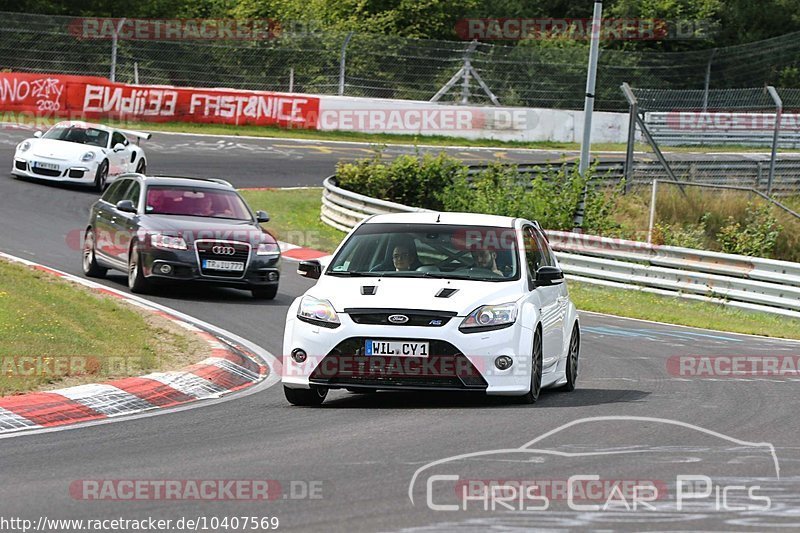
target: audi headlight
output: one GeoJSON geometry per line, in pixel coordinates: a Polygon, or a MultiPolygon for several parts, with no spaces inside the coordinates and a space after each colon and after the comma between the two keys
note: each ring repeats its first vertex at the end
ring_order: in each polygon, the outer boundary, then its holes
{"type": "Polygon", "coordinates": [[[187,250],[187,245],[184,239],[181,237],[170,236],[161,234],[151,234],[151,243],[155,248],[178,250],[187,250]]]}
{"type": "Polygon", "coordinates": [[[19,152],[25,152],[31,147],[31,143],[28,141],[23,141],[23,142],[19,144],[17,148],[19,152]]]}
{"type": "Polygon", "coordinates": [[[275,243],[260,243],[257,248],[256,255],[280,255],[280,250],[279,246],[275,243]]]}
{"type": "Polygon", "coordinates": [[[488,305],[479,307],[473,311],[464,319],[459,327],[460,330],[467,333],[472,332],[500,329],[510,326],[515,322],[517,315],[517,306],[514,302],[495,305],[488,305]]]}
{"type": "Polygon", "coordinates": [[[337,328],[340,324],[340,320],[332,305],[328,300],[320,299],[310,296],[305,296],[301,301],[298,309],[297,316],[300,320],[328,328],[337,328]]]}
{"type": "Polygon", "coordinates": [[[82,163],[83,162],[87,162],[91,161],[95,159],[95,153],[91,151],[88,152],[86,152],[81,158],[82,163]]]}

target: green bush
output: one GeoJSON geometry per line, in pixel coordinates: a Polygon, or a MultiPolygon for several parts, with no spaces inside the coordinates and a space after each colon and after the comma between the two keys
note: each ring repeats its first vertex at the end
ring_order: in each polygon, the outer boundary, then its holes
{"type": "Polygon", "coordinates": [[[412,206],[440,210],[442,206],[440,199],[444,190],[454,182],[456,178],[466,175],[467,169],[460,161],[443,153],[436,155],[402,155],[390,162],[383,161],[379,151],[374,157],[351,163],[340,162],[337,166],[336,175],[338,185],[345,189],[369,196],[412,206]]]}
{"type": "Polygon", "coordinates": [[[717,237],[723,252],[758,257],[772,257],[779,237],[783,228],[778,224],[778,220],[773,214],[769,205],[763,204],[758,207],[749,202],[745,214],[744,226],[732,217],[728,217],[728,223],[720,229],[717,237]]]}
{"type": "Polygon", "coordinates": [[[685,224],[679,223],[672,224],[664,223],[657,223],[654,225],[653,238],[653,244],[682,247],[687,248],[706,249],[706,234],[707,230],[706,226],[710,213],[705,213],[699,223],[694,224],[686,223],[685,224]]]}
{"type": "Polygon", "coordinates": [[[586,189],[586,198],[583,229],[588,233],[604,234],[619,228],[612,216],[623,186],[604,190],[590,182],[596,170],[591,166],[585,179],[579,174],[577,166],[548,167],[532,178],[528,175],[521,175],[515,165],[492,164],[480,172],[468,175],[468,168],[460,161],[445,154],[417,156],[405,155],[386,163],[379,153],[372,158],[350,163],[340,163],[337,169],[337,181],[342,188],[370,196],[413,206],[438,210],[483,213],[526,218],[538,221],[544,228],[556,230],[572,230],[576,211],[586,189]]]}
{"type": "MultiPolygon", "coordinates": [[[[487,213],[525,218],[538,221],[544,228],[555,230],[569,230],[573,228],[575,215],[585,189],[586,197],[583,228],[587,233],[604,234],[618,226],[611,217],[620,188],[607,190],[590,183],[580,175],[576,166],[549,167],[539,173],[532,179],[526,175],[520,175],[516,166],[495,164],[470,178],[460,177],[442,192],[441,202],[445,210],[487,213]],[[527,188],[524,182],[530,180],[527,188]]],[[[590,168],[586,176],[592,176],[594,169],[590,168]]]]}

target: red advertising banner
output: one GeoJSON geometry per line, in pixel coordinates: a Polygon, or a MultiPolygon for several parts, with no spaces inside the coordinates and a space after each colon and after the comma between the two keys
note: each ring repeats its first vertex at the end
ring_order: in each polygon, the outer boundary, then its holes
{"type": "Polygon", "coordinates": [[[229,89],[205,89],[162,86],[132,85],[112,82],[105,78],[54,74],[0,73],[0,112],[26,113],[32,117],[57,116],[85,119],[110,118],[121,120],[137,120],[153,122],[171,122],[175,121],[237,125],[277,125],[282,127],[316,129],[319,112],[319,98],[305,95],[229,89]]]}

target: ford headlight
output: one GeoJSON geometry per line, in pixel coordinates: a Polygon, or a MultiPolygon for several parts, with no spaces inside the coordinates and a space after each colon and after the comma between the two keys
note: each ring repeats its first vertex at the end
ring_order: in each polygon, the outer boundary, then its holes
{"type": "Polygon", "coordinates": [[[181,237],[170,236],[161,234],[153,234],[151,237],[151,243],[155,248],[178,250],[187,250],[187,245],[184,239],[181,237]]]}
{"type": "Polygon", "coordinates": [[[95,156],[95,152],[90,151],[88,152],[87,152],[81,157],[81,161],[84,162],[88,162],[94,160],[95,156]]]}
{"type": "Polygon", "coordinates": [[[498,329],[510,326],[515,322],[517,315],[517,306],[514,302],[495,305],[488,305],[479,307],[473,311],[464,319],[459,327],[460,330],[465,333],[498,329]]]}
{"type": "Polygon", "coordinates": [[[23,142],[19,144],[17,148],[19,152],[25,152],[31,147],[31,143],[28,141],[23,141],[23,142]]]}
{"type": "Polygon", "coordinates": [[[280,255],[280,250],[278,244],[274,243],[260,243],[257,248],[256,255],[280,255]]]}
{"type": "Polygon", "coordinates": [[[338,316],[332,305],[328,300],[320,299],[310,296],[304,296],[301,301],[298,309],[297,316],[302,321],[328,328],[336,328],[341,324],[338,316]]]}

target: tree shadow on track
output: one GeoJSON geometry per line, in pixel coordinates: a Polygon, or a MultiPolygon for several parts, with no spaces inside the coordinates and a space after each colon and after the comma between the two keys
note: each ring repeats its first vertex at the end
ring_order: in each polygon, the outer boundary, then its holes
{"type": "Polygon", "coordinates": [[[347,394],[340,397],[329,398],[321,407],[333,409],[409,409],[430,408],[449,409],[468,408],[473,409],[507,407],[530,409],[561,407],[580,407],[604,404],[637,402],[645,398],[651,393],[646,391],[626,389],[576,389],[572,392],[566,393],[555,390],[544,390],[535,405],[525,405],[515,404],[513,397],[487,396],[481,393],[469,392],[462,393],[454,392],[381,391],[369,394],[347,394]]]}
{"type": "MultiPolygon", "coordinates": [[[[274,307],[286,307],[294,300],[295,296],[290,295],[279,292],[274,300],[261,300],[253,298],[249,290],[206,285],[202,282],[155,282],[151,287],[147,294],[140,294],[136,295],[146,298],[152,297],[183,301],[190,301],[200,303],[211,303],[261,306],[274,307]]],[[[116,271],[110,271],[106,279],[113,284],[115,288],[129,292],[125,275],[116,271]]]]}
{"type": "MultiPolygon", "coordinates": [[[[93,196],[98,199],[101,195],[91,184],[84,184],[68,182],[54,181],[29,177],[11,176],[12,178],[20,182],[38,186],[46,187],[74,192],[84,193],[89,196],[93,196]]],[[[114,182],[109,180],[109,184],[114,182]]]]}

